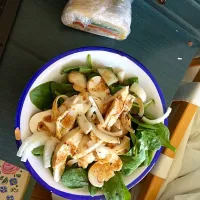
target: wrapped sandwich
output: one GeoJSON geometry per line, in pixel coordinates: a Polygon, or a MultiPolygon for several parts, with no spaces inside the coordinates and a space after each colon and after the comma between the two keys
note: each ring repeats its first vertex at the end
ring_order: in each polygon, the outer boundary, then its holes
{"type": "Polygon", "coordinates": [[[92,33],[99,35],[108,37],[120,40],[124,40],[130,32],[131,18],[131,5],[133,0],[76,0],[70,0],[65,7],[61,18],[62,22],[66,25],[80,30],[92,33]]]}

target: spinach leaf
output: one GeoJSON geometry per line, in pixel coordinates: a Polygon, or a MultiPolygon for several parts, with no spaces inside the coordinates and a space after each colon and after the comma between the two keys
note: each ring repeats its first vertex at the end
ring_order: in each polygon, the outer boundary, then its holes
{"type": "Polygon", "coordinates": [[[146,150],[145,153],[146,158],[144,162],[144,165],[149,166],[151,163],[153,156],[154,151],[146,150]]]}
{"type": "Polygon", "coordinates": [[[65,68],[61,71],[61,75],[68,73],[72,71],[79,71],[80,67],[81,66],[75,66],[71,67],[67,67],[65,68]]]}
{"type": "Polygon", "coordinates": [[[88,186],[89,183],[88,176],[86,169],[80,168],[70,168],[66,169],[61,179],[62,182],[64,186],[68,186],[67,187],[72,189],[75,188],[81,188],[85,186],[88,186]]]}
{"type": "Polygon", "coordinates": [[[92,55],[88,54],[86,60],[88,67],[90,68],[94,67],[92,65],[92,61],[91,56],[92,55]]]}
{"type": "Polygon", "coordinates": [[[80,67],[79,71],[80,73],[84,73],[84,74],[93,72],[93,69],[87,66],[82,66],[84,67],[80,67]]]}
{"type": "Polygon", "coordinates": [[[120,85],[112,86],[113,85],[109,86],[110,91],[111,95],[114,95],[115,93],[125,87],[120,85]]]}
{"type": "Polygon", "coordinates": [[[141,132],[142,137],[140,138],[140,142],[143,143],[144,146],[146,150],[152,150],[150,151],[158,150],[161,146],[161,142],[159,138],[154,132],[154,130],[145,130],[141,132]]]}
{"type": "Polygon", "coordinates": [[[44,149],[44,145],[42,146],[40,146],[32,150],[32,154],[35,156],[43,156],[44,149]]]}
{"type": "Polygon", "coordinates": [[[127,188],[126,187],[123,181],[122,176],[120,172],[116,172],[114,177],[113,177],[106,182],[104,183],[103,190],[104,194],[106,198],[106,200],[131,200],[131,195],[127,188]]]}
{"type": "Polygon", "coordinates": [[[148,124],[138,120],[139,119],[137,119],[133,117],[131,117],[131,121],[135,124],[139,125],[140,129],[153,129],[153,130],[158,128],[154,125],[148,124]]]}
{"type": "Polygon", "coordinates": [[[33,89],[30,93],[30,97],[31,101],[35,106],[41,110],[47,110],[51,108],[52,107],[53,97],[51,89],[51,86],[52,82],[46,82],[48,83],[44,83],[40,85],[33,89]]]}
{"type": "Polygon", "coordinates": [[[133,156],[120,156],[121,159],[123,163],[122,169],[122,173],[126,176],[130,175],[133,171],[134,171],[144,162],[146,157],[145,155],[145,151],[143,148],[137,155],[133,156]]]}
{"type": "Polygon", "coordinates": [[[60,83],[52,82],[51,85],[51,90],[54,98],[56,98],[57,94],[56,96],[55,91],[60,94],[67,94],[65,93],[76,91],[73,89],[73,85],[72,84],[68,84],[60,83]]]}
{"type": "Polygon", "coordinates": [[[139,80],[138,77],[133,77],[131,78],[130,78],[124,81],[123,84],[125,86],[131,86],[132,84],[136,82],[137,84],[139,80]]]}
{"type": "Polygon", "coordinates": [[[96,76],[100,76],[100,74],[99,73],[95,71],[96,72],[94,72],[87,74],[87,78],[88,80],[96,76]]]}
{"type": "Polygon", "coordinates": [[[88,187],[88,191],[89,191],[91,196],[93,196],[102,188],[98,188],[89,183],[88,187]]]}
{"type": "Polygon", "coordinates": [[[169,140],[170,134],[169,130],[163,123],[159,123],[159,124],[154,125],[157,129],[156,128],[155,133],[160,140],[162,146],[164,146],[175,152],[176,150],[176,148],[171,145],[169,140]]]}

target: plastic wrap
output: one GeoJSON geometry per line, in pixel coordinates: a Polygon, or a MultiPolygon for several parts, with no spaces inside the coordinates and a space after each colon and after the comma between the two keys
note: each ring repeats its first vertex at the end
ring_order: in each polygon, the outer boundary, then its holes
{"type": "Polygon", "coordinates": [[[69,0],[63,11],[61,19],[64,25],[71,27],[84,31],[116,39],[121,40],[126,39],[126,38],[130,32],[131,18],[131,5],[133,0],[76,0],[69,0]]]}

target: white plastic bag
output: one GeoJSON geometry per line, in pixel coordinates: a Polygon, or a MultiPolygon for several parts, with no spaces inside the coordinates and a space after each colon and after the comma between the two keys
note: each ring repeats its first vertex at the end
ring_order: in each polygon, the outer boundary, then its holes
{"type": "Polygon", "coordinates": [[[120,40],[124,40],[130,32],[131,18],[131,5],[133,0],[123,0],[125,1],[119,0],[70,0],[65,7],[61,18],[62,22],[66,25],[80,30],[108,37],[120,40]]]}

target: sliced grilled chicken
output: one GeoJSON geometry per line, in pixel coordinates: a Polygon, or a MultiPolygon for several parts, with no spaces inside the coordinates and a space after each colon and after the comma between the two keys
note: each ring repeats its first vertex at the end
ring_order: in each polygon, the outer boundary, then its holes
{"type": "Polygon", "coordinates": [[[69,155],[74,155],[82,138],[83,134],[82,130],[78,127],[69,132],[62,138],[61,142],[57,145],[53,155],[52,161],[53,173],[54,179],[57,183],[59,181],[63,173],[65,166],[66,160],[69,155]]]}

